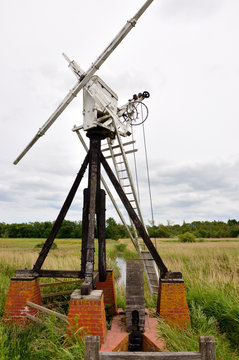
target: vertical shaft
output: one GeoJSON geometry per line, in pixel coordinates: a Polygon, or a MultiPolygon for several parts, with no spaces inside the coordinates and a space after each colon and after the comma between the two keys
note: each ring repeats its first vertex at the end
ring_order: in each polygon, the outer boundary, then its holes
{"type": "Polygon", "coordinates": [[[89,191],[88,189],[84,189],[83,196],[83,205],[82,224],[82,236],[81,255],[81,271],[84,275],[85,273],[86,264],[87,240],[88,236],[89,218],[89,191]]]}
{"type": "Polygon", "coordinates": [[[82,294],[88,293],[92,288],[93,282],[94,260],[94,250],[95,224],[96,204],[96,200],[97,194],[100,190],[100,153],[101,141],[102,137],[96,133],[91,133],[89,131],[87,135],[90,139],[89,162],[88,189],[89,195],[88,227],[87,234],[86,262],[85,269],[85,280],[82,286],[81,290],[82,294]]]}
{"type": "Polygon", "coordinates": [[[106,269],[106,253],[105,224],[105,201],[106,195],[105,190],[101,189],[97,197],[97,219],[98,241],[98,261],[99,277],[99,281],[103,282],[104,281],[105,281],[107,276],[106,269]]]}

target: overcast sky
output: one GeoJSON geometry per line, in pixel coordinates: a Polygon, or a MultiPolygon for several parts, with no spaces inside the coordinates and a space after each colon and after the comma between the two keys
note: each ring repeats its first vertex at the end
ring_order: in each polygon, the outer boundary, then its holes
{"type": "MultiPolygon", "coordinates": [[[[165,223],[169,220],[174,223],[190,222],[194,220],[227,220],[233,218],[239,219],[239,146],[238,142],[239,124],[239,49],[238,45],[239,31],[239,0],[154,0],[135,27],[97,73],[118,95],[120,106],[134,94],[147,89],[152,96],[146,101],[150,114],[145,124],[155,224],[165,223]]],[[[144,1],[140,0],[68,0],[0,0],[0,31],[1,53],[0,61],[1,91],[0,119],[1,123],[0,221],[5,223],[54,220],[82,163],[85,153],[76,135],[71,130],[74,124],[82,124],[82,93],[75,99],[46,134],[22,160],[17,166],[11,164],[77,81],[61,54],[64,52],[86,70],[123,26],[137,11],[144,1]]],[[[142,212],[146,222],[151,219],[142,136],[142,127],[136,131],[138,152],[137,157],[142,212]]],[[[67,216],[71,220],[81,220],[83,182],[78,194],[67,216]]],[[[115,216],[112,205],[108,203],[106,217],[115,216]]]]}

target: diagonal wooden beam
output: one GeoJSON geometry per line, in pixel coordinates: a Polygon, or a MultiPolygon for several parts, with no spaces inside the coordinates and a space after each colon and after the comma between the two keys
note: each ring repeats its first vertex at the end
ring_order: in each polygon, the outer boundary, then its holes
{"type": "Polygon", "coordinates": [[[141,222],[124,192],[122,188],[110,167],[104,157],[102,153],[101,154],[101,162],[107,174],[120,198],[136,228],[139,234],[142,238],[144,242],[156,263],[161,272],[161,276],[164,277],[164,276],[168,271],[168,270],[158,253],[147,233],[144,226],[141,222]]]}
{"type": "Polygon", "coordinates": [[[75,196],[77,190],[82,179],[86,169],[89,162],[89,152],[86,156],[84,161],[79,171],[67,197],[61,209],[57,218],[47,239],[45,242],[43,247],[33,268],[33,271],[39,272],[48,254],[56,236],[63,221],[66,215],[75,196]]]}

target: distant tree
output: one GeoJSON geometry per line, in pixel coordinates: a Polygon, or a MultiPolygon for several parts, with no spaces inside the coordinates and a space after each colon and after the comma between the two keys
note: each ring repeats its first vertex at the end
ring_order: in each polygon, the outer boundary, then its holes
{"type": "Polygon", "coordinates": [[[120,234],[119,227],[115,220],[111,217],[106,220],[106,238],[110,239],[117,240],[121,237],[120,234]]]}
{"type": "Polygon", "coordinates": [[[237,223],[239,222],[235,219],[229,219],[227,223],[227,225],[231,226],[239,224],[237,223]]]}
{"type": "MultiPolygon", "coordinates": [[[[218,221],[194,221],[190,223],[185,222],[181,225],[168,221],[168,225],[163,225],[161,224],[157,226],[153,225],[147,227],[150,237],[175,237],[186,232],[189,232],[193,234],[198,238],[223,237],[237,237],[239,234],[239,222],[235,219],[230,219],[226,222],[218,221]]],[[[0,237],[19,238],[47,238],[55,222],[46,221],[44,222],[16,223],[8,224],[4,222],[0,223],[0,237]]],[[[82,238],[82,221],[74,221],[64,220],[62,225],[57,235],[58,238],[82,238]]],[[[106,237],[111,239],[128,238],[128,232],[122,224],[119,224],[111,217],[106,220],[106,237]]]]}
{"type": "Polygon", "coordinates": [[[231,225],[230,236],[231,237],[238,237],[239,233],[239,224],[236,225],[232,226],[231,225]]]}

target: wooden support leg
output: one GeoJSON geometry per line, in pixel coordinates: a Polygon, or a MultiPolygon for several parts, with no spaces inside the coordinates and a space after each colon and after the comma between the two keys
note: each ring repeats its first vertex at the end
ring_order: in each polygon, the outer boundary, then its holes
{"type": "Polygon", "coordinates": [[[52,229],[46,241],[45,242],[43,247],[33,268],[34,271],[38,272],[41,268],[45,260],[52,245],[61,225],[65,217],[74,198],[77,190],[84,174],[88,164],[89,160],[89,154],[87,154],[78,174],[66,199],[54,224],[52,229]]]}
{"type": "Polygon", "coordinates": [[[84,275],[85,273],[86,264],[87,244],[88,233],[89,221],[89,191],[88,189],[84,189],[84,194],[83,192],[84,200],[83,208],[82,221],[82,237],[81,256],[81,271],[84,275]]]}
{"type": "Polygon", "coordinates": [[[88,181],[89,197],[89,217],[88,221],[87,242],[86,259],[85,276],[85,280],[81,287],[81,291],[83,295],[88,295],[93,288],[93,282],[94,260],[94,250],[95,225],[96,203],[96,195],[100,188],[100,155],[101,137],[94,134],[88,134],[90,141],[90,146],[89,169],[88,181]]]}
{"type": "Polygon", "coordinates": [[[97,200],[97,219],[98,241],[99,246],[98,251],[98,261],[99,279],[100,283],[105,281],[107,277],[106,266],[106,252],[105,231],[105,199],[106,195],[104,190],[102,189],[101,189],[97,200]]]}

